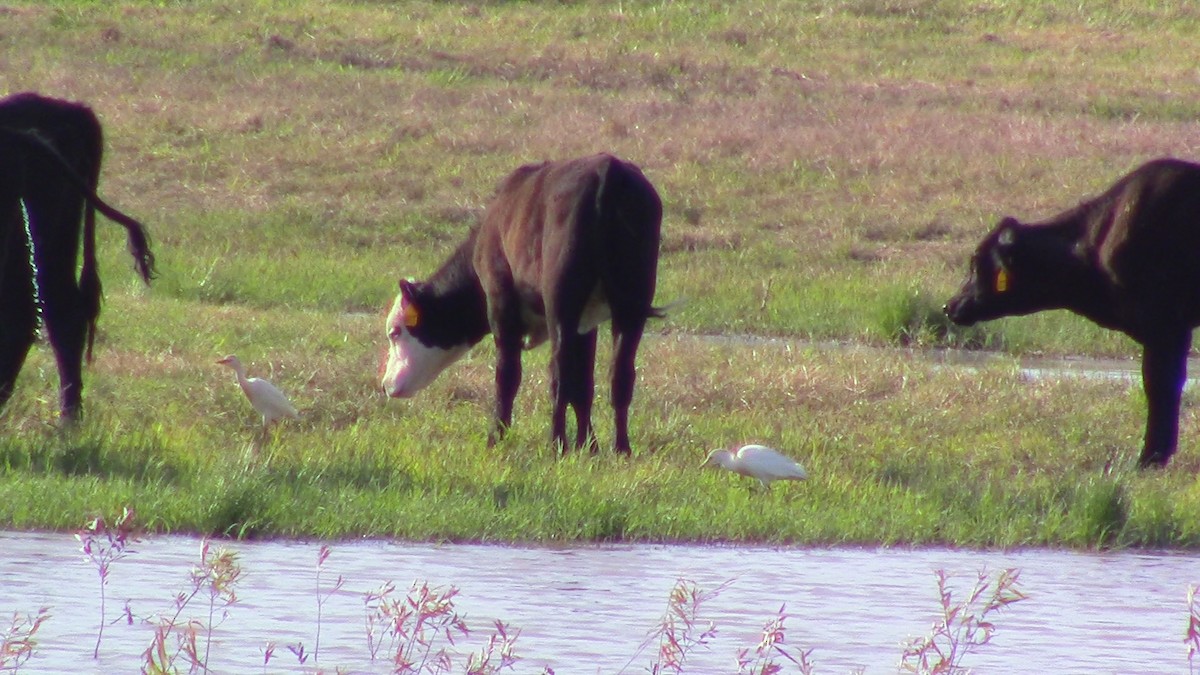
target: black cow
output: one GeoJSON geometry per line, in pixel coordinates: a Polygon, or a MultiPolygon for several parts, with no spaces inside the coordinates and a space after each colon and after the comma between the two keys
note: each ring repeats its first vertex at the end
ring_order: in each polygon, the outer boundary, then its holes
{"type": "Polygon", "coordinates": [[[971,277],[945,307],[950,320],[962,324],[1056,308],[1069,309],[1107,328],[1124,332],[1143,346],[1142,375],[1149,409],[1144,444],[1139,461],[1140,467],[1165,466],[1177,447],[1180,402],[1193,328],[1200,324],[1200,165],[1173,159],[1158,159],[1140,166],[1101,195],[1043,222],[1027,225],[1007,217],[984,239],[973,256],[971,277]]]}
{"type": "Polygon", "coordinates": [[[416,393],[487,334],[493,334],[498,353],[495,412],[488,445],[494,444],[511,423],[513,403],[521,381],[521,352],[548,339],[551,343],[550,380],[553,405],[552,438],[558,448],[566,450],[566,407],[573,407],[577,423],[575,446],[597,450],[591,424],[597,325],[611,317],[613,338],[612,399],[616,422],[615,451],[629,455],[628,414],[635,383],[635,356],[647,319],[662,313],[651,305],[655,290],[662,210],[659,195],[637,166],[604,153],[586,158],[521,166],[502,182],[479,224],[444,264],[425,282],[403,280],[385,325],[390,343],[382,385],[391,397],[407,397],[416,393]]]}
{"type": "Polygon", "coordinates": [[[26,92],[0,99],[0,322],[0,408],[10,399],[17,376],[35,339],[39,308],[55,355],[60,381],[60,414],[66,420],[76,420],[81,413],[82,365],[85,346],[89,360],[100,308],[101,290],[95,251],[95,210],[126,227],[129,247],[142,277],[149,284],[155,266],[143,225],[101,201],[96,194],[102,154],[102,131],[95,114],[86,106],[26,92]],[[75,276],[81,239],[83,260],[78,282],[75,276]]]}

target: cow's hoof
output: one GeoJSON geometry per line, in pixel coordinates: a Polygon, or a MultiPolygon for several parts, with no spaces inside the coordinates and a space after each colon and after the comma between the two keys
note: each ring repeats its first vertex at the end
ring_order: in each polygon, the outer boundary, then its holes
{"type": "Polygon", "coordinates": [[[1139,458],[1138,465],[1138,469],[1162,469],[1166,467],[1170,459],[1170,455],[1158,454],[1144,454],[1139,458]]]}

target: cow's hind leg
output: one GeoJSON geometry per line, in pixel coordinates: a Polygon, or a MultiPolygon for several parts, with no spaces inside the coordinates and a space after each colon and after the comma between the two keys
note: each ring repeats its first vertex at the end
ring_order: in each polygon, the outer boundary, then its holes
{"type": "Polygon", "coordinates": [[[1142,368],[1144,389],[1148,405],[1147,422],[1144,447],[1138,463],[1141,468],[1166,466],[1177,447],[1181,396],[1186,377],[1187,357],[1191,341],[1191,330],[1174,333],[1170,338],[1147,343],[1144,348],[1142,368]]]}
{"type": "Polygon", "coordinates": [[[636,378],[635,357],[643,334],[645,319],[631,320],[620,326],[614,317],[613,332],[614,344],[613,348],[612,389],[611,397],[615,420],[615,432],[614,451],[628,455],[632,452],[628,429],[629,411],[632,401],[636,378]]]}
{"type": "Polygon", "coordinates": [[[82,413],[83,363],[88,319],[78,287],[70,271],[59,269],[56,274],[39,274],[39,291],[43,304],[43,314],[49,338],[54,352],[60,380],[59,392],[60,414],[63,419],[69,421],[78,420],[82,413]]]}
{"type": "Polygon", "coordinates": [[[6,405],[14,392],[15,383],[36,335],[36,316],[32,296],[32,289],[23,289],[24,284],[13,284],[11,278],[2,278],[0,282],[0,312],[4,319],[0,322],[0,410],[6,405]],[[15,288],[21,289],[14,293],[15,288]]]}
{"type": "Polygon", "coordinates": [[[90,314],[90,304],[85,302],[76,279],[77,250],[79,243],[82,202],[81,197],[61,194],[50,181],[46,180],[32,193],[25,196],[35,267],[36,289],[48,338],[53,348],[60,380],[59,399],[61,418],[67,421],[76,421],[82,413],[83,359],[89,322],[94,318],[90,314]]]}
{"type": "Polygon", "coordinates": [[[551,442],[557,454],[565,453],[568,448],[566,441],[566,416],[573,386],[573,362],[578,358],[573,336],[563,328],[562,324],[552,322],[549,328],[551,339],[551,353],[549,365],[550,396],[552,409],[551,414],[551,442]]]}
{"type": "Polygon", "coordinates": [[[74,226],[69,216],[58,214],[52,209],[36,209],[31,205],[31,220],[33,224],[34,258],[36,265],[37,293],[48,338],[54,352],[60,381],[59,392],[60,413],[63,420],[76,421],[82,413],[83,361],[89,316],[75,277],[75,241],[61,233],[74,226]]]}
{"type": "Polygon", "coordinates": [[[21,217],[13,210],[0,225],[4,228],[0,237],[0,409],[8,402],[14,392],[16,380],[36,337],[36,311],[28,247],[21,217]]]}

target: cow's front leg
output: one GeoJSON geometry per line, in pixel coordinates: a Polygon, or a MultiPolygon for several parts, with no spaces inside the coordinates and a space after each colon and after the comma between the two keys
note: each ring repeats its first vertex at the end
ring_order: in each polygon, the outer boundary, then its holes
{"type": "Polygon", "coordinates": [[[1165,466],[1177,449],[1181,396],[1186,377],[1187,358],[1191,340],[1191,331],[1184,330],[1174,334],[1167,338],[1145,343],[1142,366],[1143,382],[1148,407],[1144,446],[1138,464],[1142,468],[1165,466]]]}
{"type": "Polygon", "coordinates": [[[522,348],[520,334],[514,335],[497,335],[496,344],[498,355],[496,374],[496,393],[495,406],[492,423],[488,438],[488,447],[493,447],[504,435],[511,423],[514,403],[522,378],[521,352],[522,348]]]}
{"type": "Polygon", "coordinates": [[[584,335],[577,335],[574,343],[574,358],[569,361],[570,376],[569,380],[570,386],[567,393],[570,404],[575,413],[576,428],[575,449],[580,450],[586,447],[592,454],[599,452],[591,421],[591,416],[594,397],[594,373],[597,333],[595,329],[584,335]]]}
{"type": "Polygon", "coordinates": [[[564,336],[561,325],[552,324],[549,330],[551,342],[551,354],[549,364],[550,396],[552,409],[551,414],[551,443],[556,456],[566,453],[566,413],[571,385],[570,367],[574,356],[572,348],[568,343],[570,336],[564,336]]]}
{"type": "Polygon", "coordinates": [[[592,403],[594,396],[594,368],[596,344],[596,333],[594,329],[583,335],[578,334],[578,321],[574,320],[551,326],[552,352],[550,362],[550,375],[552,410],[551,440],[557,452],[562,453],[567,450],[566,417],[568,405],[574,410],[576,422],[575,449],[589,448],[592,453],[596,451],[593,428],[591,422],[592,403]]]}

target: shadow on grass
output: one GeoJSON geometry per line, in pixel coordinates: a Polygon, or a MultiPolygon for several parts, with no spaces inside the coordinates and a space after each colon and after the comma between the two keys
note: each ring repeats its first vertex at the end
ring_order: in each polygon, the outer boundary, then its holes
{"type": "Polygon", "coordinates": [[[142,482],[176,482],[186,470],[163,456],[161,447],[153,439],[141,438],[126,439],[126,442],[114,444],[111,438],[87,435],[74,435],[68,432],[62,432],[54,436],[54,441],[33,444],[16,440],[0,440],[0,466],[8,470],[54,473],[72,477],[89,476],[104,478],[127,478],[142,482]]]}

